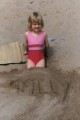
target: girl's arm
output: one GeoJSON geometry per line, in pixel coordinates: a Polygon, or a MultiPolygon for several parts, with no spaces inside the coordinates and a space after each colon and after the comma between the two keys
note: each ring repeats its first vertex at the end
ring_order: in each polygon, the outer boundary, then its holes
{"type": "Polygon", "coordinates": [[[26,31],[25,35],[24,46],[24,50],[25,50],[24,54],[25,56],[28,52],[28,44],[27,35],[28,33],[26,31]]]}
{"type": "Polygon", "coordinates": [[[49,46],[48,37],[46,33],[45,38],[45,43],[44,41],[45,47],[45,57],[48,57],[48,52],[49,46]]]}

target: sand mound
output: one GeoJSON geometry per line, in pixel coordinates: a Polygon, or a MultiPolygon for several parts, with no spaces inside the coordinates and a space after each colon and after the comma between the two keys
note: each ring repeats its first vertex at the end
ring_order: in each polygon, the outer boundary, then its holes
{"type": "Polygon", "coordinates": [[[54,72],[55,71],[51,69],[51,70],[47,68],[46,69],[44,68],[45,69],[41,68],[35,68],[30,70],[16,71],[17,72],[13,71],[9,72],[10,73],[5,73],[5,75],[3,74],[4,77],[6,82],[4,82],[0,85],[2,86],[2,85],[6,87],[9,87],[9,89],[14,89],[18,92],[26,92],[26,94],[33,95],[45,94],[58,95],[63,95],[64,97],[64,93],[65,93],[69,83],[67,81],[64,75],[60,74],[58,71],[54,72]],[[57,75],[58,73],[58,77],[57,75]]]}
{"type": "Polygon", "coordinates": [[[0,106],[0,111],[1,109],[0,115],[0,119],[3,120],[33,120],[54,120],[52,119],[57,120],[55,119],[62,120],[73,120],[73,117],[78,120],[79,116],[78,110],[79,112],[79,105],[78,107],[79,101],[79,91],[80,81],[79,83],[80,76],[75,72],[67,72],[65,73],[60,70],[56,70],[54,66],[54,68],[50,67],[50,68],[43,69],[37,68],[29,70],[13,70],[10,72],[5,72],[0,74],[0,101],[1,99],[0,106]],[[76,116],[74,116],[75,112],[76,114],[76,116]]]}

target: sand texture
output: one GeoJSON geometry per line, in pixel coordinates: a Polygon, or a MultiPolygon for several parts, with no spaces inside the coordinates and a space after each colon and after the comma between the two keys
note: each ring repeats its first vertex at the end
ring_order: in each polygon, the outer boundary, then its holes
{"type": "Polygon", "coordinates": [[[0,45],[4,45],[17,41],[23,43],[25,31],[27,30],[27,19],[30,13],[34,12],[32,11],[37,11],[41,13],[45,22],[44,30],[48,33],[48,37],[53,39],[55,40],[49,42],[50,46],[49,51],[49,56],[46,62],[47,64],[47,68],[36,68],[28,70],[26,68],[26,63],[24,64],[16,64],[4,65],[0,65],[0,120],[80,120],[80,12],[79,14],[80,8],[80,4],[79,0],[34,0],[36,1],[30,0],[2,0],[0,3],[0,45]]]}

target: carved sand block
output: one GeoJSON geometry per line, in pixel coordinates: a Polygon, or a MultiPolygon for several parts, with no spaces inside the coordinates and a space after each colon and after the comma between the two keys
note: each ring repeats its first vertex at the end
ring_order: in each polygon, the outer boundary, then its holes
{"type": "Polygon", "coordinates": [[[24,54],[23,44],[18,42],[18,41],[15,42],[3,45],[0,46],[0,63],[1,65],[5,64],[18,63],[26,62],[26,60],[24,54]]]}
{"type": "Polygon", "coordinates": [[[40,95],[47,94],[56,95],[60,95],[61,97],[65,97],[65,95],[68,91],[66,90],[68,90],[68,86],[69,86],[67,82],[66,82],[64,77],[63,77],[59,79],[58,80],[54,73],[53,74],[51,73],[50,72],[48,69],[44,68],[34,68],[30,70],[27,70],[23,71],[23,73],[15,75],[15,77],[12,77],[10,80],[10,82],[8,82],[8,86],[12,89],[16,89],[17,92],[25,92],[26,94],[33,95],[40,95]]]}

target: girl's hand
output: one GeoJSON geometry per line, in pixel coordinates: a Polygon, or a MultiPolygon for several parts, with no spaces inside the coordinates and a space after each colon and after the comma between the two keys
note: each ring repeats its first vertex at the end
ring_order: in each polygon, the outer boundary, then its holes
{"type": "Polygon", "coordinates": [[[26,51],[24,51],[24,55],[27,55],[29,53],[26,51]]]}

